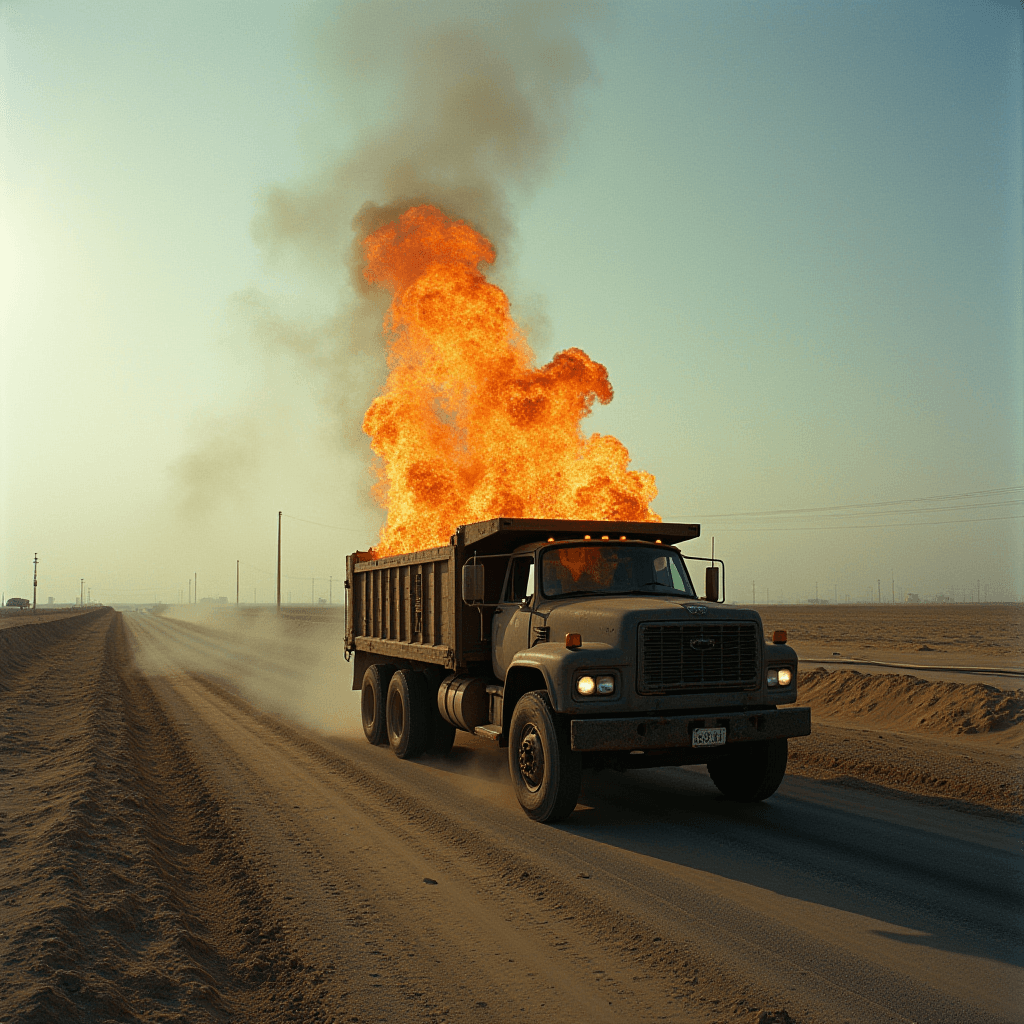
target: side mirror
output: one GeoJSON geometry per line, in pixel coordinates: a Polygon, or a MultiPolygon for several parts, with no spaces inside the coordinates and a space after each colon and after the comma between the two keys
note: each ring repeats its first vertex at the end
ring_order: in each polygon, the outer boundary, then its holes
{"type": "Polygon", "coordinates": [[[717,603],[719,599],[719,567],[715,566],[708,566],[705,571],[705,600],[710,602],[717,603]]]}
{"type": "Polygon", "coordinates": [[[462,566],[462,600],[467,603],[476,603],[484,601],[484,565],[477,563],[472,563],[462,566]]]}

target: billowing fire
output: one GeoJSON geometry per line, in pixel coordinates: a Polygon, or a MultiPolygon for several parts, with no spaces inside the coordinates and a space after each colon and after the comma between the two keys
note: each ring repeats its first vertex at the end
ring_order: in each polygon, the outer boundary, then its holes
{"type": "Polygon", "coordinates": [[[536,368],[533,353],[510,314],[508,298],[501,289],[487,281],[479,267],[495,260],[491,243],[464,221],[452,219],[431,205],[412,208],[363,240],[367,281],[389,288],[394,296],[387,318],[389,372],[383,390],[366,411],[363,426],[380,461],[375,495],[388,513],[375,554],[384,556],[445,544],[458,525],[497,517],[560,518],[659,521],[649,506],[657,492],[652,474],[629,469],[629,452],[615,437],[596,434],[584,438],[579,425],[596,400],[607,405],[613,394],[606,369],[576,347],[557,353],[548,365],[536,368]]]}

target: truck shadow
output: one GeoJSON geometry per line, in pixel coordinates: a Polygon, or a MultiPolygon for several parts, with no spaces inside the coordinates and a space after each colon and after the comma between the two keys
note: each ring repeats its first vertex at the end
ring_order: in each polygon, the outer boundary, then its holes
{"type": "Polygon", "coordinates": [[[1024,872],[1012,846],[1017,825],[925,807],[880,794],[841,792],[832,784],[789,776],[775,796],[762,804],[743,805],[722,799],[702,767],[585,775],[579,805],[569,820],[555,827],[578,837],[754,886],[780,895],[863,916],[918,933],[912,936],[879,929],[876,933],[902,941],[1024,967],[1024,931],[1015,910],[1024,881],[1024,872]]]}
{"type": "MultiPolygon", "coordinates": [[[[1017,824],[951,810],[946,806],[931,807],[888,794],[789,775],[773,798],[758,804],[738,804],[722,798],[702,766],[584,774],[579,803],[569,820],[549,827],[536,825],[520,814],[511,791],[506,751],[485,740],[462,736],[447,757],[424,757],[419,763],[428,771],[479,780],[496,815],[513,815],[507,826],[535,837],[534,829],[547,827],[573,836],[576,843],[593,844],[593,863],[600,866],[606,846],[737,882],[806,903],[871,918],[882,925],[873,933],[903,942],[1024,967],[1024,932],[1015,911],[1024,882],[1024,872],[1015,851],[1017,824]]],[[[672,871],[665,877],[668,887],[697,894],[700,883],[672,871]]]]}

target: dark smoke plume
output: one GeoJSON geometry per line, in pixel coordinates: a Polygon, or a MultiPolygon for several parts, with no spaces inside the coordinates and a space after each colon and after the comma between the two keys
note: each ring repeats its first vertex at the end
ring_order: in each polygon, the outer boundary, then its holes
{"type": "MultiPolygon", "coordinates": [[[[278,312],[273,302],[254,290],[240,297],[255,338],[267,349],[288,353],[314,384],[314,391],[343,446],[370,455],[358,426],[383,377],[382,321],[387,299],[364,284],[359,240],[415,203],[430,203],[469,222],[489,237],[502,257],[514,234],[514,207],[538,184],[570,128],[575,95],[591,74],[587,56],[575,33],[575,22],[591,8],[566,2],[479,4],[377,2],[345,5],[329,23],[315,28],[317,71],[325,86],[324,105],[355,131],[355,142],[303,184],[271,188],[255,218],[254,236],[270,260],[337,290],[337,314],[322,319],[278,312]]],[[[178,465],[204,465],[202,457],[178,465]]]]}

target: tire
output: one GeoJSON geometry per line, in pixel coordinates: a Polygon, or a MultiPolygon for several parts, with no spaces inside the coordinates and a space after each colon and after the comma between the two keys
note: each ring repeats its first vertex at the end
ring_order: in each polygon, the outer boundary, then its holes
{"type": "Polygon", "coordinates": [[[363,731],[368,741],[374,745],[382,745],[388,743],[385,710],[385,701],[389,683],[394,671],[393,666],[373,664],[364,673],[361,690],[361,714],[363,731]]]}
{"type": "Polygon", "coordinates": [[[424,753],[432,737],[433,727],[426,680],[421,673],[403,669],[394,673],[389,684],[386,703],[387,738],[393,752],[401,759],[416,758],[424,753]]]}
{"type": "Polygon", "coordinates": [[[728,799],[740,802],[756,802],[764,800],[776,792],[785,775],[788,757],[788,740],[783,738],[764,741],[740,744],[707,764],[709,774],[717,789],[728,799]]]}
{"type": "Polygon", "coordinates": [[[576,806],[581,784],[581,755],[571,750],[567,725],[555,715],[546,694],[541,691],[533,691],[525,694],[516,705],[511,720],[509,739],[509,765],[516,796],[528,817],[541,822],[557,822],[569,816],[576,806]]]}

